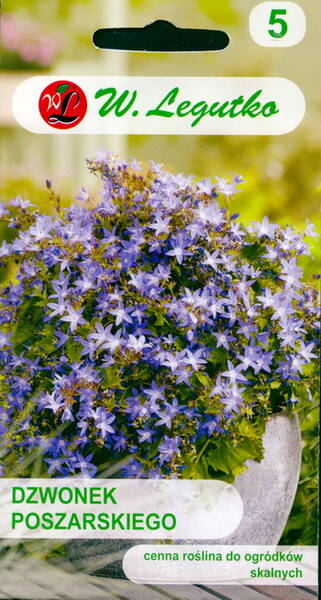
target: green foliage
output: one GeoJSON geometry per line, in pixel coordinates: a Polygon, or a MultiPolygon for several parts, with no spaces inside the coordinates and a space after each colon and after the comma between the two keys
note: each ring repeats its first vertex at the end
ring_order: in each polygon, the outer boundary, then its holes
{"type": "Polygon", "coordinates": [[[216,479],[223,479],[232,483],[234,482],[236,476],[240,475],[246,468],[245,462],[249,459],[260,461],[262,459],[263,455],[262,445],[260,440],[256,440],[256,441],[248,439],[238,443],[234,447],[230,445],[229,441],[225,439],[218,439],[215,449],[206,455],[208,466],[208,471],[211,476],[216,479]]]}
{"type": "Polygon", "coordinates": [[[43,328],[42,319],[43,310],[42,305],[43,303],[41,298],[35,296],[30,298],[27,298],[22,307],[16,324],[15,331],[12,337],[12,343],[16,350],[22,352],[24,348],[24,342],[30,341],[31,337],[36,337],[39,333],[40,335],[43,328]]]}
{"type": "Polygon", "coordinates": [[[218,24],[223,25],[234,25],[238,23],[238,14],[233,6],[233,2],[230,0],[226,0],[218,2],[215,2],[211,0],[197,0],[197,6],[199,10],[200,10],[213,21],[218,24]]]}
{"type": "Polygon", "coordinates": [[[70,339],[66,344],[66,354],[71,363],[77,363],[81,358],[81,350],[82,348],[80,344],[76,341],[72,339],[70,339]]]}
{"type": "Polygon", "coordinates": [[[193,463],[184,470],[184,477],[198,479],[216,479],[223,480],[229,483],[233,483],[236,477],[246,470],[247,466],[246,461],[251,460],[260,462],[264,456],[264,452],[262,444],[262,437],[266,422],[262,419],[254,420],[250,422],[244,417],[239,417],[238,421],[235,426],[235,435],[227,437],[223,436],[219,436],[214,439],[206,442],[193,463]]]}
{"type": "Polygon", "coordinates": [[[105,374],[102,385],[104,389],[114,389],[123,390],[124,388],[120,376],[118,368],[115,366],[111,366],[104,370],[105,374]]]}
{"type": "Polygon", "coordinates": [[[41,351],[47,355],[48,355],[55,351],[55,343],[56,339],[54,335],[54,331],[52,326],[48,323],[42,330],[40,333],[41,337],[38,341],[38,345],[41,351]]]}
{"type": "Polygon", "coordinates": [[[254,243],[254,244],[247,246],[242,249],[242,254],[247,260],[252,261],[259,258],[264,254],[264,251],[259,243],[254,243]]]}
{"type": "Polygon", "coordinates": [[[306,403],[305,408],[299,414],[301,422],[302,440],[302,464],[299,485],[288,522],[282,537],[280,543],[286,545],[316,545],[318,541],[317,537],[319,517],[318,512],[319,482],[319,430],[320,410],[318,401],[311,403],[306,403]]]}

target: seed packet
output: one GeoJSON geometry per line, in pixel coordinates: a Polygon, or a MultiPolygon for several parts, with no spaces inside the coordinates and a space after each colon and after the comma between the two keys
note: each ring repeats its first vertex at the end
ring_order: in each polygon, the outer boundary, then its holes
{"type": "Polygon", "coordinates": [[[0,506],[0,597],[22,599],[144,598],[305,599],[317,595],[317,548],[319,409],[318,380],[319,299],[318,295],[320,112],[316,87],[319,58],[315,51],[320,33],[318,7],[309,2],[235,0],[174,2],[150,0],[70,0],[4,2],[2,18],[2,161],[0,273],[0,506]]]}

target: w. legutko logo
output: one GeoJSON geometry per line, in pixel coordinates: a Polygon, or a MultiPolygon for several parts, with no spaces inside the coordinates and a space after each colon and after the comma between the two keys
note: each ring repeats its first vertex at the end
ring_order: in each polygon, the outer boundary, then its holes
{"type": "Polygon", "coordinates": [[[86,96],[82,89],[75,83],[68,81],[57,81],[48,85],[42,92],[39,99],[39,110],[42,117],[46,123],[52,127],[59,129],[69,129],[75,127],[82,121],[86,114],[87,110],[87,101],[86,96]]]}

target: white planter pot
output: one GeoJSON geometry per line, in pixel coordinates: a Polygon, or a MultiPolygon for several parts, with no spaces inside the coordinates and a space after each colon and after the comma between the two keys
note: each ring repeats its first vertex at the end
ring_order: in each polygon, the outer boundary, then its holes
{"type": "MultiPolygon", "coordinates": [[[[296,492],[299,479],[301,462],[301,438],[299,422],[296,416],[290,418],[283,414],[273,416],[268,422],[264,438],[265,456],[261,462],[248,461],[248,469],[236,479],[235,485],[243,499],[244,507],[244,516],[237,530],[228,537],[218,540],[192,540],[178,541],[178,543],[252,545],[260,544],[273,545],[278,543],[288,519],[296,492]]],[[[73,540],[68,546],[70,559],[77,564],[79,562],[91,572],[98,572],[110,577],[123,577],[121,563],[126,550],[135,545],[144,543],[144,541],[96,540],[73,540]]]]}

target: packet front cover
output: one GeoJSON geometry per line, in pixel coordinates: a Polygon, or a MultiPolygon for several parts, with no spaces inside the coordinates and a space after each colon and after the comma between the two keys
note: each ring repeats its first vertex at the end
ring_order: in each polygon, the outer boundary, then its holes
{"type": "Polygon", "coordinates": [[[2,137],[0,230],[0,598],[34,600],[101,598],[262,600],[266,598],[307,600],[318,595],[319,403],[320,101],[317,85],[319,70],[320,9],[312,1],[188,0],[182,2],[147,0],[51,0],[5,0],[2,7],[1,124],[2,137]]]}

